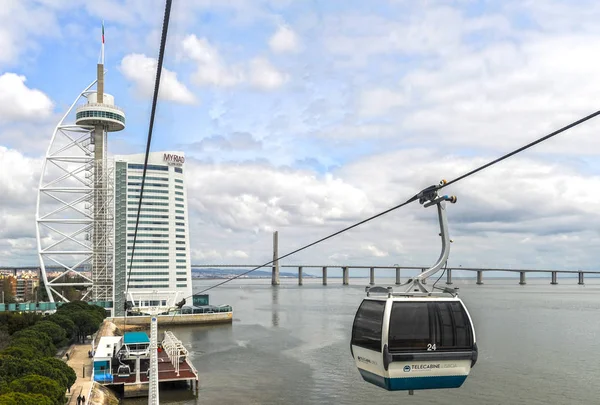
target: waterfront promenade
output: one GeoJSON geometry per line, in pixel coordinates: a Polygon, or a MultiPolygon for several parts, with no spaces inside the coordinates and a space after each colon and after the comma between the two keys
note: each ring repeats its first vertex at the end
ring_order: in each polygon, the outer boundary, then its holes
{"type": "Polygon", "coordinates": [[[92,384],[91,378],[92,374],[92,366],[93,359],[88,356],[88,352],[93,349],[91,343],[87,343],[83,344],[75,344],[71,345],[67,352],[69,354],[69,358],[66,363],[75,371],[77,378],[69,393],[67,393],[68,405],[77,405],[77,398],[79,394],[84,395],[86,399],[86,404],[88,403],[92,384]]]}

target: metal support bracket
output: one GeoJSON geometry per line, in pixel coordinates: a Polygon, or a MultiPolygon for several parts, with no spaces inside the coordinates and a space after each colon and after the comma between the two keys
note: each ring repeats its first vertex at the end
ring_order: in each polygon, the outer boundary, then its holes
{"type": "MultiPolygon", "coordinates": [[[[457,199],[456,196],[438,195],[438,186],[433,185],[421,191],[418,195],[420,204],[427,208],[434,205],[437,207],[440,230],[440,234],[442,243],[442,249],[439,257],[435,264],[414,278],[406,290],[408,292],[429,292],[423,284],[423,282],[437,272],[444,266],[448,259],[450,251],[450,245],[451,241],[449,237],[448,224],[446,212],[446,202],[456,203],[457,199]]],[[[439,185],[444,185],[446,181],[442,180],[439,185]]]]}
{"type": "Polygon", "coordinates": [[[439,186],[446,184],[446,180],[442,180],[439,185],[432,185],[422,190],[417,196],[419,203],[426,207],[436,205],[438,214],[440,230],[440,234],[442,241],[442,250],[438,259],[435,264],[415,277],[400,285],[404,288],[404,292],[394,292],[392,287],[387,287],[367,286],[365,289],[368,297],[371,294],[385,294],[389,297],[394,296],[428,296],[440,294],[445,294],[458,295],[458,288],[452,289],[448,288],[438,289],[442,291],[435,293],[431,291],[424,285],[424,281],[439,271],[446,263],[449,257],[451,241],[449,237],[448,225],[446,211],[446,202],[456,203],[457,199],[456,196],[438,195],[439,186]]]}

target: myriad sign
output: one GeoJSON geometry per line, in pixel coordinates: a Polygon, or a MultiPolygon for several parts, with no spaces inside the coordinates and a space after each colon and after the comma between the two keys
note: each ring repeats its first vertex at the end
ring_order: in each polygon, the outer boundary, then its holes
{"type": "Polygon", "coordinates": [[[172,154],[164,153],[163,160],[169,165],[177,166],[181,166],[183,165],[185,161],[185,157],[183,156],[172,154]]]}

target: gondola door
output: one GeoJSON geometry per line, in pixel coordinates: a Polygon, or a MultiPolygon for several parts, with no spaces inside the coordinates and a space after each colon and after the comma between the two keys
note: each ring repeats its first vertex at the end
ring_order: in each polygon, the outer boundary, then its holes
{"type": "Polygon", "coordinates": [[[386,300],[364,299],[356,313],[353,325],[351,343],[351,351],[358,369],[364,380],[386,389],[384,362],[382,351],[384,343],[381,338],[387,334],[387,328],[385,318],[386,300]]]}

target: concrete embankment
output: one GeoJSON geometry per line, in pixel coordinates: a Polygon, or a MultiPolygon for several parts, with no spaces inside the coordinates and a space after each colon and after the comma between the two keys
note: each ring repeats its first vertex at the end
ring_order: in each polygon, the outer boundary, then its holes
{"type": "Polygon", "coordinates": [[[122,336],[122,333],[117,326],[117,325],[110,321],[110,318],[108,318],[103,321],[96,335],[95,340],[95,344],[97,344],[101,337],[110,336],[122,336]]]}
{"type": "Polygon", "coordinates": [[[119,405],[120,401],[114,393],[109,389],[99,384],[95,383],[94,382],[88,405],[119,405]]]}
{"type": "MultiPolygon", "coordinates": [[[[232,312],[223,312],[221,313],[214,313],[196,314],[169,316],[170,315],[162,315],[158,316],[158,323],[159,327],[166,327],[170,325],[204,325],[226,323],[232,323],[232,312]]],[[[150,322],[150,316],[129,316],[126,320],[128,331],[130,327],[140,327],[149,328],[150,322]]],[[[116,317],[108,319],[121,329],[125,323],[125,317],[116,317]]]]}

